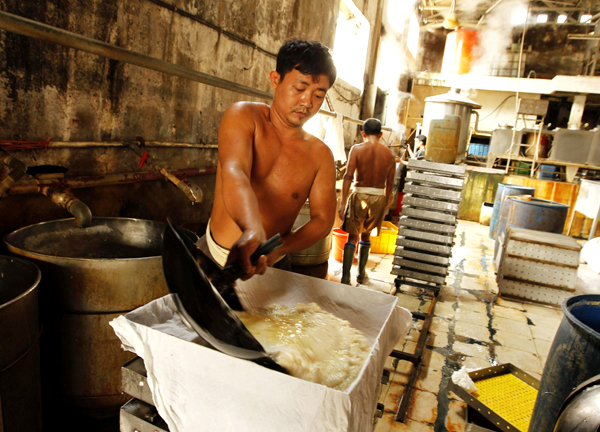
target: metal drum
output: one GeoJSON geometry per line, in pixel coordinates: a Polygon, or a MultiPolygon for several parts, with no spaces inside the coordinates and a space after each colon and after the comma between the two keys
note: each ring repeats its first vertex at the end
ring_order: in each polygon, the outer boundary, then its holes
{"type": "Polygon", "coordinates": [[[553,233],[562,234],[569,209],[568,205],[548,200],[533,197],[530,201],[515,199],[513,204],[509,209],[507,221],[507,225],[522,228],[553,233]]]}
{"type": "Polygon", "coordinates": [[[41,276],[40,270],[34,264],[24,260],[0,255],[0,431],[40,431],[42,424],[40,384],[40,361],[39,340],[40,330],[38,314],[38,286],[41,276]]]}
{"type": "MultiPolygon", "coordinates": [[[[332,243],[332,235],[330,231],[328,235],[310,247],[290,254],[292,265],[297,266],[311,266],[327,262],[331,251],[332,243]]],[[[310,220],[310,208],[308,200],[303,206],[298,215],[293,226],[293,230],[297,229],[302,226],[310,220]]]]}
{"type": "Polygon", "coordinates": [[[508,196],[529,195],[533,196],[535,192],[535,188],[531,187],[509,184],[499,183],[494,202],[494,205],[492,215],[490,222],[490,238],[496,239],[498,234],[498,225],[502,206],[508,196]]]}
{"type": "MultiPolygon", "coordinates": [[[[554,426],[564,402],[574,389],[588,379],[600,374],[600,299],[600,295],[578,295],[565,300],[562,306],[564,315],[549,352],[531,419],[529,431],[550,432],[554,430],[554,426]]],[[[589,430],[583,427],[569,430],[589,430]]],[[[587,417],[583,415],[578,420],[582,420],[587,417]]],[[[590,417],[590,422],[594,419],[590,417]]]]}
{"type": "Polygon", "coordinates": [[[121,366],[133,358],[134,354],[123,350],[119,340],[108,324],[111,320],[168,293],[163,271],[161,253],[164,224],[145,220],[118,218],[94,218],[91,227],[79,229],[71,218],[32,225],[18,230],[6,236],[5,241],[10,252],[24,256],[34,261],[45,275],[40,290],[41,315],[45,330],[42,340],[42,371],[44,412],[47,412],[46,402],[70,406],[85,414],[101,417],[118,413],[118,408],[129,399],[121,393],[120,376],[121,366]]]}
{"type": "Polygon", "coordinates": [[[472,110],[481,108],[481,105],[460,94],[460,90],[455,89],[445,94],[432,96],[425,99],[425,107],[423,117],[423,122],[422,133],[429,138],[431,131],[431,120],[442,120],[448,116],[458,116],[461,120],[456,161],[459,162],[465,159],[466,153],[467,141],[469,137],[469,132],[472,110]]]}

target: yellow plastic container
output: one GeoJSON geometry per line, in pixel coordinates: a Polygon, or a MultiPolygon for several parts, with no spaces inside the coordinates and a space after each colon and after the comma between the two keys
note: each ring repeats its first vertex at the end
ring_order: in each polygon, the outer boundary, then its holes
{"type": "Polygon", "coordinates": [[[371,252],[376,253],[390,254],[394,253],[396,245],[396,241],[398,233],[398,228],[392,223],[388,221],[384,221],[381,228],[381,232],[378,233],[379,235],[375,237],[371,237],[371,252]]]}

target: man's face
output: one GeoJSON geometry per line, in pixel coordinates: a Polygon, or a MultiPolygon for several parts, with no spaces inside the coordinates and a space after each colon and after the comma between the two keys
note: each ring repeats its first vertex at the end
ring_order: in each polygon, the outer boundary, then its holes
{"type": "Polygon", "coordinates": [[[277,111],[289,125],[294,126],[301,127],[312,117],[318,112],[325,98],[326,93],[329,88],[329,78],[323,74],[319,76],[317,80],[313,80],[312,75],[305,75],[294,68],[286,74],[283,80],[280,79],[280,74],[273,70],[270,75],[272,88],[276,89],[273,104],[277,111]]]}

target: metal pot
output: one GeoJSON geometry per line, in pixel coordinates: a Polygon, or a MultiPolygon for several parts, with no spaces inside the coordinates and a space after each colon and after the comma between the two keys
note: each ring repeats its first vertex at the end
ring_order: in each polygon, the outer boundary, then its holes
{"type": "MultiPolygon", "coordinates": [[[[332,235],[330,232],[328,235],[310,247],[290,254],[292,264],[299,266],[310,266],[320,264],[327,262],[331,251],[332,243],[332,235]]],[[[310,220],[310,208],[308,200],[303,206],[298,215],[293,226],[293,230],[297,229],[302,226],[310,220]]]]}
{"type": "Polygon", "coordinates": [[[1,431],[40,431],[42,425],[40,383],[40,362],[39,339],[40,331],[38,311],[38,286],[41,277],[40,270],[32,263],[14,257],[0,256],[0,427],[1,431]]]}
{"type": "Polygon", "coordinates": [[[471,115],[474,109],[480,109],[481,105],[461,95],[459,89],[455,89],[445,94],[432,96],[425,99],[425,108],[424,112],[422,132],[425,136],[429,137],[430,131],[430,124],[432,120],[442,120],[448,116],[458,116],[461,120],[460,130],[456,160],[458,162],[463,161],[466,156],[466,152],[467,142],[469,138],[469,130],[471,115]]]}
{"type": "Polygon", "coordinates": [[[120,376],[121,366],[133,358],[134,354],[124,351],[118,339],[108,324],[113,319],[168,293],[162,266],[161,248],[165,224],[151,221],[121,218],[94,218],[90,227],[78,228],[72,219],[52,221],[29,226],[7,235],[4,239],[10,252],[26,257],[38,264],[44,276],[40,290],[40,310],[45,332],[42,342],[42,385],[44,406],[57,400],[92,416],[104,416],[117,413],[119,407],[129,399],[121,393],[120,376]]]}

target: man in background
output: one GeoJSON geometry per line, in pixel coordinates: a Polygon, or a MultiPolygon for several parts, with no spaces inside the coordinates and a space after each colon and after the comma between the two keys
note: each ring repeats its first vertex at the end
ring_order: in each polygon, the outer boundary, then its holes
{"type": "Polygon", "coordinates": [[[426,139],[427,141],[426,136],[421,134],[422,135],[417,136],[417,149],[415,153],[415,158],[418,159],[425,159],[426,139]]]}
{"type": "Polygon", "coordinates": [[[381,128],[381,121],[373,118],[364,121],[362,135],[365,141],[352,147],[343,184],[342,195],[338,214],[343,221],[342,229],[350,234],[344,247],[342,283],[350,285],[350,272],[355,252],[356,243],[360,235],[359,250],[359,273],[357,277],[357,283],[363,283],[366,279],[365,268],[367,263],[370,247],[370,235],[374,228],[379,234],[385,215],[392,204],[395,170],[395,159],[390,149],[379,141],[382,135],[381,128]],[[355,180],[353,192],[349,196],[350,184],[355,180]]]}

